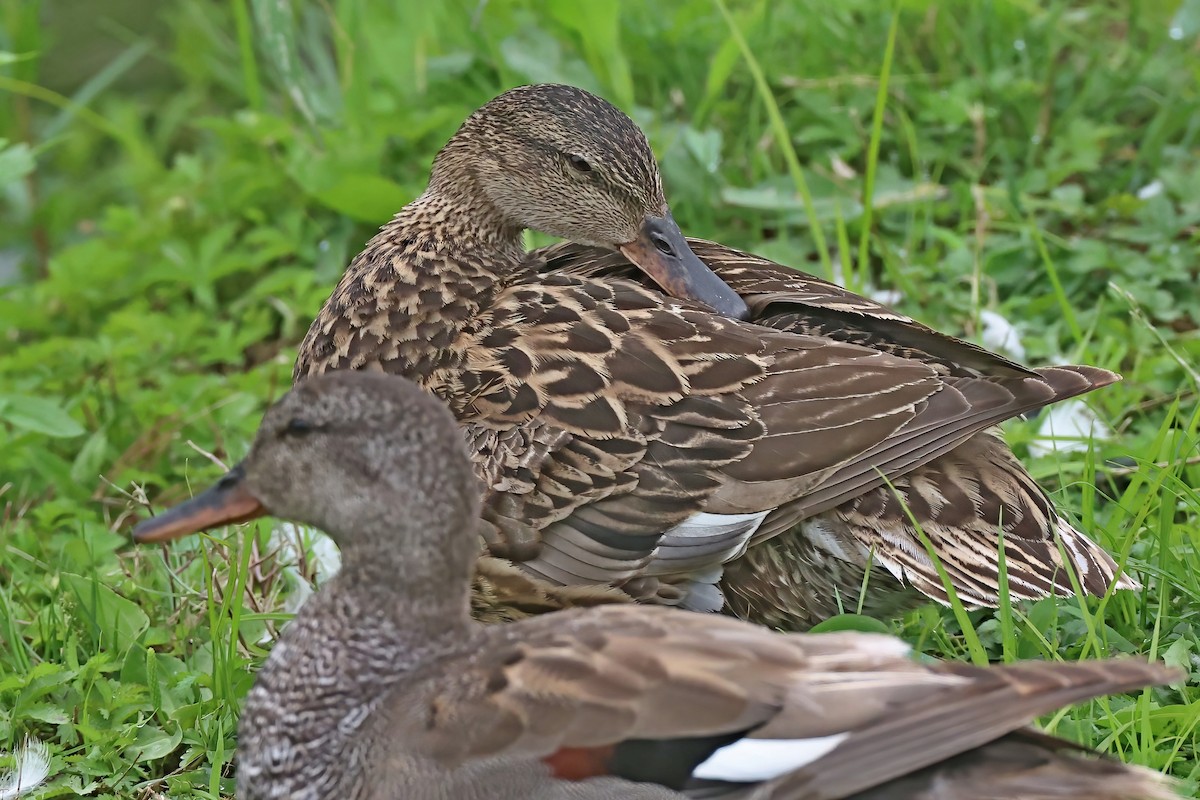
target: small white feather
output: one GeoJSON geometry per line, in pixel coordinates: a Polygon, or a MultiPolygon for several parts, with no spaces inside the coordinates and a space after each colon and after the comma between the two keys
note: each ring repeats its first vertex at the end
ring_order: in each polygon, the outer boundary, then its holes
{"type": "Polygon", "coordinates": [[[757,782],[770,780],[814,762],[830,752],[847,737],[848,732],[823,737],[790,740],[745,738],[717,750],[693,771],[692,776],[699,779],[734,782],[757,782]]]}
{"type": "Polygon", "coordinates": [[[1164,189],[1164,185],[1161,180],[1156,179],[1139,188],[1136,194],[1139,200],[1148,200],[1161,195],[1164,189]]]}
{"type": "Polygon", "coordinates": [[[868,297],[876,302],[886,306],[895,306],[903,302],[905,296],[900,290],[896,289],[869,289],[866,293],[868,297]]]}
{"type": "Polygon", "coordinates": [[[1019,333],[1015,325],[1002,315],[992,310],[984,309],[979,311],[979,319],[982,325],[981,338],[984,346],[990,349],[1003,351],[1015,359],[1023,360],[1026,355],[1019,333]]]}
{"type": "Polygon", "coordinates": [[[340,552],[330,537],[317,529],[288,522],[280,522],[271,530],[270,546],[279,548],[281,561],[288,565],[300,564],[301,556],[314,570],[317,586],[322,585],[338,573],[341,566],[340,552]]]}
{"type": "Polygon", "coordinates": [[[1029,449],[1032,454],[1039,457],[1057,452],[1087,451],[1091,439],[1108,439],[1112,434],[1111,430],[1082,400],[1069,400],[1044,410],[1036,439],[1030,443],[1029,449]]]}
{"type": "Polygon", "coordinates": [[[849,562],[855,561],[858,554],[852,556],[843,545],[843,538],[839,536],[833,527],[818,517],[811,517],[801,522],[801,533],[812,542],[813,546],[833,557],[842,561],[849,562]]]}
{"type": "Polygon", "coordinates": [[[49,776],[51,761],[49,749],[45,743],[33,738],[26,738],[22,746],[13,753],[14,767],[8,771],[0,772],[0,800],[13,800],[41,785],[49,776]]]}
{"type": "MultiPolygon", "coordinates": [[[[904,294],[896,289],[879,288],[868,285],[863,292],[867,297],[884,306],[894,306],[900,304],[904,299],[904,294]]],[[[835,259],[833,265],[833,282],[842,288],[846,288],[846,280],[840,262],[835,259]]],[[[905,254],[901,253],[901,258],[905,254]]]]}

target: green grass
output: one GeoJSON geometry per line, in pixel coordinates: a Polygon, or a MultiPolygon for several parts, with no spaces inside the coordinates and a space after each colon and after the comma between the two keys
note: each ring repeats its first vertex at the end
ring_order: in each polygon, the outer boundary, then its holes
{"type": "MultiPolygon", "coordinates": [[[[380,223],[422,189],[431,157],[469,111],[511,84],[558,79],[600,91],[644,125],[662,162],[675,214],[685,229],[824,275],[838,267],[850,286],[899,289],[902,309],[943,330],[977,338],[984,309],[1019,323],[1029,363],[1084,362],[1121,371],[1126,379],[1087,400],[1116,434],[1084,451],[1027,459],[1068,514],[1142,577],[1146,591],[1098,600],[1052,600],[964,614],[926,606],[894,628],[932,656],[1071,659],[1126,653],[1165,659],[1189,672],[1188,684],[1084,704],[1043,721],[1056,732],[1178,776],[1193,796],[1200,779],[1196,729],[1200,716],[1200,406],[1200,221],[1199,2],[1047,3],[1010,2],[683,0],[670,4],[592,0],[432,1],[409,13],[381,0],[285,4],[265,0],[145,5],[107,0],[82,16],[53,1],[0,0],[0,215],[0,670],[0,750],[32,734],[52,744],[55,777],[45,797],[230,797],[237,708],[284,612],[287,588],[315,567],[286,571],[262,537],[202,537],[168,550],[129,547],[126,531],[150,498],[165,504],[206,483],[244,452],[266,402],[285,391],[297,342],[347,262],[380,223]]],[[[1027,455],[1037,420],[1007,426],[1012,445],[1027,455]]]]}

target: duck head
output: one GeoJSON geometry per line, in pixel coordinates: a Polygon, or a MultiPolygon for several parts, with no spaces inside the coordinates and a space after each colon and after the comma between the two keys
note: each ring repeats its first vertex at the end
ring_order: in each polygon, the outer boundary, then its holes
{"type": "Polygon", "coordinates": [[[744,301],[695,255],[672,215],[664,195],[660,173],[645,134],[627,115],[601,98],[573,86],[545,84],[515,88],[500,95],[471,115],[435,159],[429,190],[450,198],[481,192],[509,229],[531,228],[578,243],[619,250],[670,295],[699,302],[726,316],[745,320],[750,315],[744,301]]]}
{"type": "Polygon", "coordinates": [[[472,535],[445,537],[438,532],[476,530],[481,492],[453,417],[440,402],[403,378],[367,371],[338,371],[303,381],[267,411],[248,455],[206,491],[136,526],[132,534],[136,542],[159,542],[269,514],[325,530],[341,548],[344,564],[357,563],[360,573],[404,574],[406,564],[445,565],[446,573],[438,577],[452,585],[466,581],[479,546],[472,535]]]}

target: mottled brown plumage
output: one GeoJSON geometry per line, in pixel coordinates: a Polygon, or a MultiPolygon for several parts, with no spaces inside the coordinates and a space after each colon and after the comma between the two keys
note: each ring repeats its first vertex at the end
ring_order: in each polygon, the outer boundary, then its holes
{"type": "Polygon", "coordinates": [[[957,664],[920,665],[906,658],[906,645],[890,637],[861,634],[785,635],[735,620],[630,604],[566,611],[489,627],[471,619],[468,583],[477,555],[478,486],[454,420],[440,403],[401,378],[352,371],[304,381],[268,411],[248,456],[210,490],[138,526],[134,538],[155,542],[267,511],[327,530],[341,548],[344,567],[289,623],[246,699],[238,731],[238,797],[242,800],[529,800],[680,800],[687,797],[772,800],[833,800],[852,797],[1136,800],[1169,798],[1169,783],[1148,770],[1101,759],[1023,727],[1032,719],[1068,703],[1178,678],[1174,670],[1134,660],[1020,664],[986,669],[957,664]]]}
{"type": "MultiPolygon", "coordinates": [[[[1018,600],[1072,593],[1071,577],[1059,551],[1060,542],[1081,585],[1089,594],[1102,595],[1111,587],[1134,590],[1141,586],[1130,575],[1117,576],[1113,559],[1057,513],[1051,500],[1029,475],[996,430],[986,430],[911,471],[801,521],[785,533],[752,546],[744,556],[727,565],[722,585],[731,613],[780,628],[800,631],[841,610],[857,608],[868,563],[872,564],[863,611],[874,616],[892,616],[926,597],[945,603],[946,592],[912,522],[917,520],[953,581],[957,595],[969,606],[995,606],[999,597],[997,566],[1000,534],[1003,530],[1010,597],[1018,600]]],[[[1033,371],[970,343],[933,330],[898,312],[816,277],[717,243],[689,238],[691,249],[747,302],[752,323],[852,343],[927,363],[945,376],[990,378],[997,380],[1045,379],[1061,386],[1057,400],[1072,394],[1058,368],[1033,371]]],[[[565,242],[538,252],[543,271],[597,279],[637,281],[652,289],[654,285],[621,254],[565,242]]],[[[1079,386],[1080,392],[1117,380],[1117,376],[1093,370],[1079,386]]]]}
{"type": "MultiPolygon", "coordinates": [[[[448,404],[463,428],[484,486],[484,537],[491,555],[510,561],[545,586],[619,587],[631,598],[713,609],[723,604],[715,585],[723,564],[743,554],[748,546],[846,503],[893,502],[880,488],[952,450],[999,421],[1115,380],[1102,369],[1071,367],[1032,373],[993,356],[898,318],[892,327],[911,338],[889,352],[870,341],[840,341],[837,332],[784,325],[782,331],[733,319],[751,314],[746,302],[697,258],[671,218],[645,136],[625,115],[598,98],[568,86],[534,86],[509,91],[473,114],[436,158],[427,192],[396,215],[355,259],[305,337],[295,368],[296,379],[332,370],[369,369],[407,376],[448,404]],[[542,257],[523,253],[520,234],[528,226],[624,255],[677,298],[628,276],[539,273],[542,257]],[[945,348],[947,364],[979,362],[990,370],[954,367],[910,351],[928,339],[945,348]]],[[[938,594],[911,557],[882,552],[899,563],[923,592],[938,594]]],[[[1086,589],[1102,593],[1113,573],[1111,561],[1087,574],[1086,589]]],[[[769,619],[770,602],[734,607],[755,618],[769,619]]],[[[1031,588],[1031,595],[1068,585],[1059,577],[1031,588]]],[[[807,619],[826,613],[821,609],[798,609],[807,619]]],[[[843,292],[839,303],[868,303],[843,292]]],[[[889,321],[874,308],[864,319],[889,321]]]]}

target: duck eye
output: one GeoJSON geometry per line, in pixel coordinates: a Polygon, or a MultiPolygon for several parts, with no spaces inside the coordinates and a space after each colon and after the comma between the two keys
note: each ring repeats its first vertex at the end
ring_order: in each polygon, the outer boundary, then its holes
{"type": "Polygon", "coordinates": [[[568,154],[567,158],[569,163],[572,168],[579,172],[586,173],[592,171],[592,166],[584,157],[577,154],[568,154]]]}
{"type": "Polygon", "coordinates": [[[303,418],[298,417],[290,419],[283,430],[284,435],[302,436],[312,432],[317,427],[303,418]]]}
{"type": "Polygon", "coordinates": [[[661,234],[656,232],[651,235],[652,242],[658,251],[664,255],[670,257],[674,257],[675,253],[671,244],[667,238],[661,234]]]}

